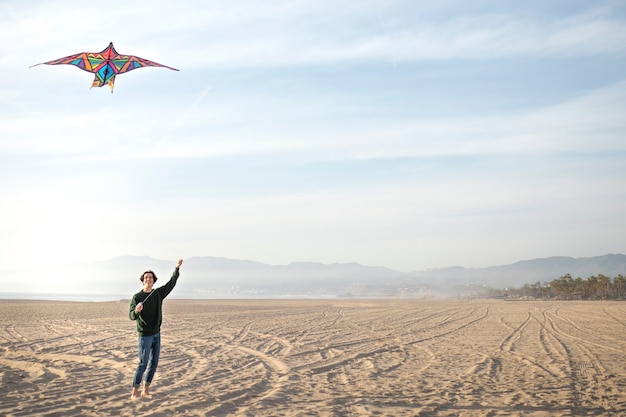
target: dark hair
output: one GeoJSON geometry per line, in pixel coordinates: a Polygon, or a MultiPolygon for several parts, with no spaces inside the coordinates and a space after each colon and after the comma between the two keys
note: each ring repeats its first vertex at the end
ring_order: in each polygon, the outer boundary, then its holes
{"type": "Polygon", "coordinates": [[[140,281],[143,282],[144,279],[144,275],[147,273],[151,273],[153,277],[153,282],[157,283],[155,282],[157,281],[157,277],[155,273],[151,270],[148,270],[143,273],[142,273],[140,277],[140,281]]]}

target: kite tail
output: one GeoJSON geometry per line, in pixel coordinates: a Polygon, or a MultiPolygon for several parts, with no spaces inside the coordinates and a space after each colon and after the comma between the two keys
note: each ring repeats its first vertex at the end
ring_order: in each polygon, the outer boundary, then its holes
{"type": "Polygon", "coordinates": [[[97,73],[92,83],[91,88],[96,87],[102,87],[106,84],[110,86],[111,93],[113,93],[115,78],[114,76],[109,79],[105,81],[101,80],[98,76],[97,73]]]}
{"type": "Polygon", "coordinates": [[[96,76],[93,81],[91,87],[91,88],[96,87],[102,87],[103,83],[99,80],[97,76],[96,76]]]}

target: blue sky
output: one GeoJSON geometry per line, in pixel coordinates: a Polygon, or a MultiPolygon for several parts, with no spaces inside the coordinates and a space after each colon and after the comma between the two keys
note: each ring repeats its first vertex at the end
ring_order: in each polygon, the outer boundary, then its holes
{"type": "Polygon", "coordinates": [[[621,1],[436,1],[249,1],[162,1],[106,2],[63,1],[0,1],[0,255],[3,268],[11,269],[106,259],[123,255],[146,255],[163,259],[215,256],[280,264],[296,261],[355,262],[407,271],[456,265],[482,267],[557,255],[581,257],[626,252],[626,5],[621,1]],[[70,66],[28,66],[76,53],[102,51],[111,40],[121,54],[132,54],[180,69],[180,73],[160,68],[139,69],[117,77],[114,94],[107,88],[90,88],[93,75],[70,66]]]}

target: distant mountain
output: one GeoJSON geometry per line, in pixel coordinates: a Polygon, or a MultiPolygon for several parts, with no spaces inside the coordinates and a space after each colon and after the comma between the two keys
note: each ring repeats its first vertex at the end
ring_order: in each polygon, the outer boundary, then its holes
{"type": "MultiPolygon", "coordinates": [[[[434,295],[458,295],[464,288],[481,287],[504,288],[517,288],[537,282],[547,282],[569,273],[575,278],[603,274],[613,278],[619,274],[626,275],[626,254],[610,254],[601,256],[586,258],[554,257],[520,261],[513,264],[483,268],[452,267],[405,273],[382,267],[348,263],[325,264],[312,262],[296,262],[286,265],[271,265],[248,260],[238,260],[214,257],[194,257],[185,260],[178,285],[172,296],[179,298],[261,298],[284,297],[380,297],[399,296],[416,297],[434,295]]],[[[169,278],[175,265],[175,260],[161,260],[143,256],[123,256],[105,261],[68,265],[58,270],[32,271],[1,271],[6,276],[13,276],[17,281],[23,278],[23,288],[32,288],[31,275],[37,277],[37,291],[89,294],[116,294],[128,298],[135,292],[141,289],[139,278],[142,272],[149,269],[154,271],[158,277],[157,286],[164,284],[169,278]]]]}
{"type": "Polygon", "coordinates": [[[270,297],[275,296],[328,296],[343,293],[354,286],[377,286],[389,280],[394,280],[403,277],[404,273],[381,267],[364,266],[356,263],[326,264],[310,262],[296,262],[285,265],[274,266],[251,261],[237,261],[228,259],[208,257],[195,257],[185,261],[184,268],[189,284],[195,294],[230,296],[270,297]]]}
{"type": "Polygon", "coordinates": [[[594,275],[603,274],[612,278],[619,274],[626,275],[626,254],[609,254],[607,255],[584,258],[560,257],[551,257],[520,261],[510,265],[496,266],[484,268],[474,268],[470,269],[461,267],[446,268],[415,272],[412,275],[423,280],[434,282],[443,287],[447,285],[462,285],[467,284],[484,285],[496,288],[518,287],[538,282],[548,282],[569,273],[573,277],[587,278],[594,275]]]}

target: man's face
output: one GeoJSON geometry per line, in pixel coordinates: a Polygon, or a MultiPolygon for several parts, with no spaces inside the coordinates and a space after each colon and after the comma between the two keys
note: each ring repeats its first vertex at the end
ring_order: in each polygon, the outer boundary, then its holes
{"type": "Polygon", "coordinates": [[[152,289],[154,282],[154,277],[152,273],[148,272],[146,272],[143,276],[143,283],[144,291],[148,292],[152,291],[152,289]]]}

